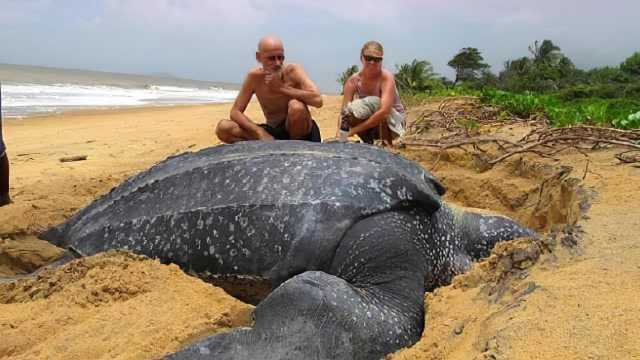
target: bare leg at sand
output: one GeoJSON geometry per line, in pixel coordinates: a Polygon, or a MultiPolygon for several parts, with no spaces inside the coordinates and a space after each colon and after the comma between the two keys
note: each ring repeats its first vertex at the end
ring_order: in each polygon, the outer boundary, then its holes
{"type": "Polygon", "coordinates": [[[11,203],[11,200],[9,194],[9,164],[7,156],[5,152],[0,158],[0,207],[11,203]]]}
{"type": "MultiPolygon", "coordinates": [[[[302,139],[310,133],[313,126],[313,122],[307,105],[297,100],[293,99],[288,102],[287,116],[285,122],[284,127],[292,140],[302,139]]],[[[220,122],[216,128],[216,134],[220,140],[226,143],[233,143],[238,141],[251,140],[260,140],[260,138],[253,133],[242,128],[235,122],[231,120],[225,119],[220,122]]]]}

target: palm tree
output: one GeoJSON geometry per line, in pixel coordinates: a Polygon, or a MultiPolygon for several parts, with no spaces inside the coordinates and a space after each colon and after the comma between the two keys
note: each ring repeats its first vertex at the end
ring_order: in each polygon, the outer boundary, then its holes
{"type": "Polygon", "coordinates": [[[419,60],[415,59],[409,64],[403,64],[399,66],[396,66],[397,71],[395,75],[396,84],[399,90],[404,91],[423,91],[432,87],[431,82],[437,77],[433,70],[431,63],[425,60],[419,60]]]}
{"type": "Polygon", "coordinates": [[[541,44],[536,40],[533,45],[529,45],[529,52],[533,55],[533,59],[535,64],[540,64],[557,65],[557,63],[562,57],[561,49],[550,40],[544,39],[541,44]]]}
{"type": "Polygon", "coordinates": [[[337,81],[344,89],[344,85],[349,78],[353,75],[358,72],[359,68],[355,65],[351,65],[351,66],[347,68],[344,72],[342,72],[337,80],[337,81]]]}

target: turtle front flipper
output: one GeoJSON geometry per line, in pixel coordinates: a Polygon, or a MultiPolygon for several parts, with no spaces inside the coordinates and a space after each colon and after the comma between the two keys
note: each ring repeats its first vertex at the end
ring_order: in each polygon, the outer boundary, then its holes
{"type": "Polygon", "coordinates": [[[536,232],[522,225],[511,219],[504,216],[483,214],[466,211],[460,212],[456,209],[455,224],[461,233],[463,252],[474,260],[477,260],[488,256],[497,242],[511,240],[522,237],[539,237],[536,232]]]}

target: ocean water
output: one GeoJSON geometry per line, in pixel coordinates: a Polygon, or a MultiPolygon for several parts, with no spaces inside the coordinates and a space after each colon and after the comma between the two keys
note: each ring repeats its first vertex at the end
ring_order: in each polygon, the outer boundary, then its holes
{"type": "Polygon", "coordinates": [[[0,64],[0,77],[2,96],[2,116],[17,118],[44,114],[59,113],[67,110],[88,109],[105,109],[138,106],[157,106],[232,102],[237,94],[237,85],[203,81],[182,79],[166,76],[148,76],[61,69],[15,65],[0,64]]]}

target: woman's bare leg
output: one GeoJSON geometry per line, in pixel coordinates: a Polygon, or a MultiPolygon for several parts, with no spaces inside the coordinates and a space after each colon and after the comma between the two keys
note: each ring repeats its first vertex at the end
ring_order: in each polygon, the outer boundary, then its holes
{"type": "Polygon", "coordinates": [[[381,121],[379,131],[381,139],[386,146],[392,146],[393,140],[392,133],[386,121],[381,121]]]}

